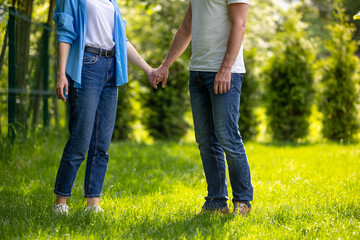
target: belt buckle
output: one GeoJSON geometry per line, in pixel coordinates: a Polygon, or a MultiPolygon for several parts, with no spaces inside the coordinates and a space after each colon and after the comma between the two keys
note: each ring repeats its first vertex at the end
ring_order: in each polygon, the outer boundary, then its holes
{"type": "Polygon", "coordinates": [[[105,50],[104,53],[105,53],[104,56],[108,58],[112,56],[108,55],[108,54],[112,53],[108,50],[105,50]]]}

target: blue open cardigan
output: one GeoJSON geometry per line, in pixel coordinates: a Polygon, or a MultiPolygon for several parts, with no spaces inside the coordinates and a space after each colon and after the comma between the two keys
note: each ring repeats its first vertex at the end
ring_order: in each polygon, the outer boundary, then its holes
{"type": "MultiPolygon", "coordinates": [[[[86,10],[86,0],[57,0],[53,18],[56,24],[57,34],[57,42],[63,42],[70,43],[71,46],[66,68],[66,74],[68,74],[75,83],[74,87],[81,88],[81,80],[82,66],[85,44],[87,26],[86,25],[87,21],[86,10]]],[[[115,0],[109,0],[113,3],[115,11],[114,18],[114,35],[116,54],[115,52],[116,64],[116,86],[122,85],[128,82],[127,63],[127,49],[126,45],[127,41],[125,29],[126,22],[122,17],[118,6],[115,0]]]]}

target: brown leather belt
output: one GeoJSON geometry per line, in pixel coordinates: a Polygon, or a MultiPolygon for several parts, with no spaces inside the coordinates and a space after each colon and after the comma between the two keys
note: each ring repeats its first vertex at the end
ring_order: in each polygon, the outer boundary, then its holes
{"type": "Polygon", "coordinates": [[[104,56],[108,58],[113,57],[115,54],[115,48],[111,49],[112,50],[107,50],[99,48],[93,47],[85,46],[85,52],[92,53],[100,56],[104,56]]]}

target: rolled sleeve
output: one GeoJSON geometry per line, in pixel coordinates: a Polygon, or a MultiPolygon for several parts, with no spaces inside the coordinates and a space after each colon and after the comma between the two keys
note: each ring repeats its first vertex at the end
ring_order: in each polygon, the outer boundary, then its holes
{"type": "Polygon", "coordinates": [[[238,3],[242,3],[249,4],[249,0],[227,0],[227,4],[230,5],[228,4],[238,3]]]}
{"type": "Polygon", "coordinates": [[[66,42],[72,44],[73,41],[77,38],[77,34],[75,30],[74,23],[74,18],[70,15],[66,13],[55,13],[53,19],[56,24],[57,34],[57,39],[58,43],[61,42],[66,42]]]}
{"type": "Polygon", "coordinates": [[[57,0],[55,9],[53,17],[54,22],[56,23],[57,37],[57,42],[66,42],[72,44],[75,39],[76,39],[78,34],[75,30],[76,30],[75,24],[76,24],[75,20],[76,16],[73,14],[76,13],[77,4],[77,1],[67,0],[57,0]]]}

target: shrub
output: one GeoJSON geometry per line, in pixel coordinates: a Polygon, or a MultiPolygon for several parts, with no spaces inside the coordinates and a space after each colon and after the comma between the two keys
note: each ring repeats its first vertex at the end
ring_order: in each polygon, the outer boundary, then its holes
{"type": "MultiPolygon", "coordinates": [[[[188,128],[184,115],[189,108],[188,79],[189,81],[188,65],[190,58],[191,51],[187,50],[170,68],[169,77],[166,88],[162,89],[160,85],[158,90],[154,90],[149,84],[145,76],[141,82],[140,92],[143,114],[141,121],[154,139],[179,141],[186,133],[188,128]]],[[[168,52],[175,32],[180,25],[187,10],[188,2],[173,0],[164,0],[147,9],[148,15],[142,15],[140,19],[135,19],[132,26],[131,39],[134,39],[136,44],[142,48],[147,50],[147,52],[140,51],[144,55],[151,66],[156,67],[160,65],[168,52]]],[[[138,5],[137,7],[141,12],[145,12],[146,6],[138,5]]]]}
{"type": "Polygon", "coordinates": [[[322,131],[325,138],[336,141],[352,141],[359,128],[359,123],[357,117],[357,112],[356,103],[359,98],[359,94],[356,89],[356,85],[358,81],[359,65],[359,61],[355,54],[357,50],[357,46],[356,42],[352,40],[352,36],[355,30],[354,26],[348,23],[343,14],[343,10],[339,10],[339,14],[335,16],[339,22],[333,25],[328,26],[332,36],[331,40],[326,42],[326,47],[329,51],[331,55],[325,62],[323,72],[322,84],[324,88],[322,94],[322,100],[320,106],[323,116],[323,127],[322,131]]]}
{"type": "Polygon", "coordinates": [[[245,62],[247,71],[244,77],[241,90],[242,92],[240,102],[240,108],[239,129],[243,139],[245,141],[253,139],[258,133],[257,126],[259,123],[254,112],[254,107],[256,106],[257,98],[258,83],[257,83],[253,68],[255,64],[256,59],[255,58],[257,52],[255,47],[253,49],[244,52],[245,54],[245,62]]]}
{"type": "MultiPolygon", "coordinates": [[[[135,119],[135,117],[132,111],[132,105],[130,101],[131,91],[130,84],[125,84],[127,85],[120,86],[118,89],[118,95],[117,112],[114,131],[113,136],[113,140],[119,141],[123,140],[127,140],[131,138],[132,129],[131,124],[135,119]]],[[[130,81],[133,79],[131,78],[128,80],[130,81]]]]}
{"type": "Polygon", "coordinates": [[[188,85],[189,73],[187,69],[187,64],[177,60],[170,69],[168,82],[166,87],[163,90],[160,85],[158,90],[152,89],[150,93],[143,94],[143,101],[145,106],[144,113],[144,117],[142,120],[149,132],[155,139],[179,141],[186,133],[189,126],[186,122],[184,116],[189,107],[188,85]]]}
{"type": "Polygon", "coordinates": [[[313,73],[311,65],[314,59],[314,56],[311,43],[308,41],[304,30],[305,26],[301,23],[299,14],[290,12],[283,25],[283,29],[276,34],[275,41],[274,55],[270,60],[268,67],[265,72],[267,76],[266,91],[266,95],[267,107],[266,111],[269,121],[269,126],[274,140],[285,141],[295,141],[307,136],[309,123],[308,119],[311,113],[311,105],[313,97],[313,73]]]}

